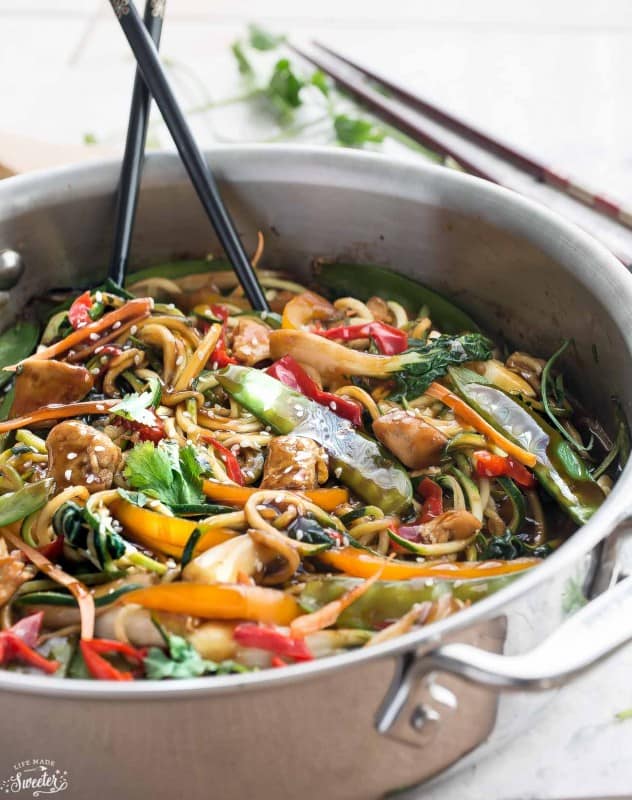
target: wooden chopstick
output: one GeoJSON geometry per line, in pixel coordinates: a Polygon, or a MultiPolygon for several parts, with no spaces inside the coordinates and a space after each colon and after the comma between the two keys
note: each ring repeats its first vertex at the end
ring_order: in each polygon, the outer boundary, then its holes
{"type": "Polygon", "coordinates": [[[312,42],[316,47],[360,73],[370,80],[386,88],[392,95],[466,137],[478,143],[484,148],[496,153],[522,169],[535,178],[571,195],[574,199],[587,205],[595,210],[616,220],[627,227],[632,228],[632,211],[628,211],[613,199],[601,193],[596,193],[591,189],[574,179],[566,176],[560,171],[547,165],[491,136],[382,75],[378,74],[346,56],[319,42],[312,42]]]}
{"type": "Polygon", "coordinates": [[[436,118],[417,108],[410,107],[394,96],[385,96],[352,67],[327,53],[307,51],[291,43],[287,44],[292,50],[331,77],[338,86],[367,108],[374,115],[405,134],[411,139],[442,155],[450,157],[471,174],[491,181],[538,201],[586,230],[601,241],[626,264],[632,266],[632,231],[617,219],[604,215],[591,206],[578,202],[575,197],[535,178],[532,174],[495,151],[482,147],[480,142],[453,127],[448,127],[436,118]]]}

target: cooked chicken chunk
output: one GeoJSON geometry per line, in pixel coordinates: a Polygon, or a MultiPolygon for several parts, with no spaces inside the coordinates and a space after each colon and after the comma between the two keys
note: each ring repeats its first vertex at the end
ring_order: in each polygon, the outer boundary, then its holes
{"type": "Polygon", "coordinates": [[[373,315],[375,320],[383,322],[388,324],[392,324],[394,320],[394,315],[384,299],[377,296],[372,296],[366,303],[368,309],[373,315]]]}
{"type": "Polygon", "coordinates": [[[261,485],[262,489],[308,490],[317,488],[318,484],[324,482],[328,476],[328,472],[323,451],[313,440],[304,437],[289,435],[276,437],[271,441],[264,469],[264,475],[261,485]]]}
{"type": "Polygon", "coordinates": [[[242,317],[238,321],[233,333],[233,355],[243,364],[251,366],[270,358],[269,330],[267,326],[252,318],[242,317]]]}
{"type": "Polygon", "coordinates": [[[440,458],[447,439],[439,430],[412,413],[397,409],[377,419],[373,424],[373,431],[376,437],[406,466],[412,469],[420,469],[439,464],[440,458]]]}
{"type": "Polygon", "coordinates": [[[46,441],[49,459],[48,473],[55,480],[58,491],[73,485],[83,485],[92,493],[110,488],[116,471],[121,460],[121,450],[108,437],[91,426],[75,420],[60,422],[51,431],[46,441]]]}
{"type": "Polygon", "coordinates": [[[459,541],[470,538],[481,529],[482,523],[472,514],[465,510],[450,510],[432,519],[424,525],[421,537],[422,542],[429,544],[444,543],[450,541],[459,541]]]}
{"type": "Polygon", "coordinates": [[[53,360],[38,360],[32,359],[24,362],[17,373],[15,383],[15,395],[9,416],[21,416],[49,404],[66,404],[82,400],[93,387],[93,378],[89,371],[83,366],[68,364],[53,360]]]}
{"type": "Polygon", "coordinates": [[[14,552],[4,557],[0,558],[0,608],[9,601],[13,595],[21,585],[32,578],[35,571],[21,560],[18,550],[14,552]]]}

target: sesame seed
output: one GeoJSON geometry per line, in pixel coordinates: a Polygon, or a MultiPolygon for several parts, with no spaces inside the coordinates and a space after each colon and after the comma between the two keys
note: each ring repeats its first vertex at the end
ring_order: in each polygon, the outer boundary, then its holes
{"type": "Polygon", "coordinates": [[[332,411],[336,411],[337,407],[337,405],[335,401],[331,401],[329,404],[329,406],[332,411]]]}
{"type": "Polygon", "coordinates": [[[93,448],[95,452],[103,452],[105,451],[105,447],[102,445],[97,445],[93,448]]]}
{"type": "Polygon", "coordinates": [[[176,360],[175,362],[176,366],[180,366],[184,361],[184,357],[183,355],[179,355],[176,360]]]}
{"type": "Polygon", "coordinates": [[[69,481],[70,480],[72,475],[72,471],[71,469],[67,469],[64,473],[65,480],[69,481]]]}
{"type": "Polygon", "coordinates": [[[112,329],[115,330],[116,330],[121,327],[121,323],[122,324],[120,320],[118,320],[112,325],[112,329]]]}
{"type": "Polygon", "coordinates": [[[67,455],[67,460],[73,460],[77,457],[77,453],[75,452],[69,452],[67,455]]]}
{"type": "Polygon", "coordinates": [[[91,484],[96,480],[96,476],[93,474],[91,474],[87,476],[86,481],[87,484],[91,484]]]}
{"type": "Polygon", "coordinates": [[[98,411],[104,411],[105,409],[105,405],[101,403],[99,403],[95,406],[98,411]]]}
{"type": "Polygon", "coordinates": [[[94,367],[90,369],[90,373],[94,375],[98,375],[100,372],[100,368],[97,366],[94,367]]]}
{"type": "Polygon", "coordinates": [[[102,345],[96,348],[95,348],[94,352],[95,354],[99,354],[104,348],[104,346],[102,345]]]}
{"type": "Polygon", "coordinates": [[[93,332],[89,335],[89,339],[92,341],[97,341],[99,338],[99,334],[95,332],[93,332]]]}
{"type": "Polygon", "coordinates": [[[134,335],[136,334],[138,330],[138,326],[137,325],[133,325],[130,329],[130,335],[134,335]]]}
{"type": "Polygon", "coordinates": [[[98,303],[102,302],[103,296],[101,291],[97,291],[95,294],[95,299],[98,303]]]}

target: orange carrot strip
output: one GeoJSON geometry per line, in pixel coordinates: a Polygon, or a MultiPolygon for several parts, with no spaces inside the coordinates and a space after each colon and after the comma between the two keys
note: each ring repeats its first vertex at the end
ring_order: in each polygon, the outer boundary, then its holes
{"type": "MultiPolygon", "coordinates": [[[[206,497],[218,503],[236,506],[243,506],[252,494],[260,490],[256,488],[226,484],[206,479],[203,483],[203,491],[206,497]]],[[[331,487],[304,491],[295,493],[305,496],[310,501],[324,510],[330,512],[340,505],[347,502],[349,498],[349,491],[343,487],[331,487]]]]}
{"type": "Polygon", "coordinates": [[[95,609],[93,597],[86,586],[54,564],[40,552],[26,544],[22,539],[4,527],[1,531],[6,540],[15,548],[21,550],[30,561],[42,572],[61,585],[65,586],[76,599],[79,607],[81,622],[81,639],[86,640],[92,640],[94,633],[95,609]]]}
{"type": "Polygon", "coordinates": [[[97,350],[112,341],[120,338],[132,328],[150,316],[149,312],[139,315],[132,318],[125,324],[76,351],[69,352],[66,356],[65,360],[70,363],[80,362],[84,361],[97,350]]]}
{"type": "MultiPolygon", "coordinates": [[[[381,577],[384,566],[361,584],[347,592],[341,597],[325,605],[316,611],[299,617],[291,622],[290,629],[291,635],[295,637],[303,637],[317,632],[334,624],[342,612],[355,601],[361,597],[381,577]]],[[[385,559],[385,567],[387,562],[385,559]]]]}
{"type": "Polygon", "coordinates": [[[541,559],[533,558],[522,558],[509,561],[489,560],[474,562],[457,562],[443,561],[425,562],[390,560],[356,548],[348,547],[338,550],[329,550],[318,554],[319,561],[352,577],[369,578],[378,573],[385,580],[390,581],[407,580],[417,578],[434,578],[442,580],[467,580],[481,578],[488,578],[510,574],[530,568],[541,563],[541,559]]]}
{"type": "Polygon", "coordinates": [[[65,405],[59,404],[48,405],[22,416],[0,422],[0,434],[39,423],[76,416],[98,415],[107,413],[109,409],[121,401],[116,399],[102,399],[104,400],[79,402],[65,405]]]}
{"type": "MultiPolygon", "coordinates": [[[[137,298],[129,301],[119,308],[105,315],[101,318],[73,332],[60,341],[29,357],[36,360],[46,360],[54,358],[58,355],[76,347],[88,339],[93,334],[98,334],[117,323],[126,321],[132,317],[144,316],[150,312],[153,306],[153,300],[149,298],[137,298]]],[[[18,363],[4,368],[9,371],[16,371],[18,363]]]]}
{"type": "Polygon", "coordinates": [[[469,424],[492,441],[504,451],[528,467],[534,467],[537,462],[536,456],[515,444],[498,431],[464,401],[439,383],[432,382],[426,391],[427,395],[439,400],[454,411],[464,421],[469,424]]]}

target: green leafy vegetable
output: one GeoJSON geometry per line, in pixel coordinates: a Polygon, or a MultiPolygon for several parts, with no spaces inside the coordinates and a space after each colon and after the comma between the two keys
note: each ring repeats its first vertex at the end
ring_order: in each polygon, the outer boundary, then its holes
{"type": "Polygon", "coordinates": [[[353,118],[345,114],[338,114],[334,120],[334,127],[337,138],[340,143],[346,146],[355,147],[362,146],[366,143],[379,143],[383,141],[385,137],[385,133],[383,129],[368,120],[360,118],[353,118]]]}
{"type": "Polygon", "coordinates": [[[170,633],[154,620],[154,623],[165,641],[167,652],[157,647],[150,647],[144,659],[144,663],[146,678],[158,680],[167,678],[180,679],[196,677],[206,674],[212,674],[216,675],[249,672],[248,668],[231,661],[215,662],[202,658],[195,648],[184,638],[170,633]]]}
{"type": "Polygon", "coordinates": [[[249,39],[249,43],[252,48],[262,51],[269,51],[276,48],[285,41],[285,36],[272,34],[254,23],[248,26],[249,39]]]}
{"type": "Polygon", "coordinates": [[[153,378],[150,382],[147,390],[141,393],[133,393],[126,396],[116,405],[110,409],[110,413],[114,414],[128,420],[151,426],[155,425],[156,421],[154,414],[147,409],[156,409],[160,403],[162,391],[160,382],[157,378],[153,378]]]}
{"type": "Polygon", "coordinates": [[[128,453],[124,475],[131,487],[168,505],[200,504],[204,502],[204,496],[201,488],[203,469],[192,444],[188,444],[180,449],[175,441],[163,440],[156,446],[151,442],[144,442],[136,446],[128,453]]]}
{"type": "Polygon", "coordinates": [[[571,339],[566,339],[560,347],[549,359],[543,369],[541,379],[541,390],[542,404],[549,420],[562,436],[569,442],[572,447],[585,454],[589,448],[584,446],[573,437],[559,421],[551,408],[549,400],[549,390],[550,384],[553,384],[556,402],[561,405],[564,401],[562,375],[558,376],[558,381],[552,381],[550,374],[555,363],[565,352],[571,343],[571,339]]]}
{"type": "Polygon", "coordinates": [[[254,72],[253,66],[245,54],[243,48],[243,46],[240,41],[236,41],[231,44],[231,50],[237,62],[238,69],[241,75],[248,76],[252,76],[254,72]]]}
{"type": "Polygon", "coordinates": [[[39,339],[39,326],[31,322],[19,322],[0,335],[0,388],[6,385],[13,377],[13,373],[4,371],[4,368],[20,361],[32,354],[39,339]]]}
{"type": "Polygon", "coordinates": [[[300,93],[305,84],[303,80],[295,73],[289,60],[284,58],[277,61],[266,90],[267,95],[282,118],[289,118],[294,110],[302,104],[300,93]]]}
{"type": "Polygon", "coordinates": [[[330,84],[328,79],[325,73],[321,70],[315,70],[310,79],[310,84],[318,88],[325,97],[328,97],[330,93],[330,84]]]}
{"type": "Polygon", "coordinates": [[[112,526],[112,522],[109,516],[101,514],[97,515],[91,512],[88,508],[80,506],[72,501],[68,501],[59,508],[53,517],[52,525],[55,532],[58,536],[63,535],[66,544],[74,549],[98,568],[110,572],[116,568],[113,562],[123,556],[127,549],[126,542],[112,526]]]}
{"type": "Polygon", "coordinates": [[[546,544],[535,547],[531,546],[521,537],[514,535],[509,529],[501,536],[486,537],[480,534],[477,543],[480,560],[511,560],[523,557],[529,557],[544,558],[550,554],[551,548],[546,544]]]}
{"type": "Polygon", "coordinates": [[[454,337],[443,335],[425,342],[418,340],[409,340],[409,349],[401,355],[402,365],[401,370],[392,374],[396,381],[396,386],[391,398],[398,400],[417,397],[423,393],[433,381],[445,375],[449,366],[470,361],[484,361],[491,358],[491,342],[484,336],[475,332],[454,337]]]}

